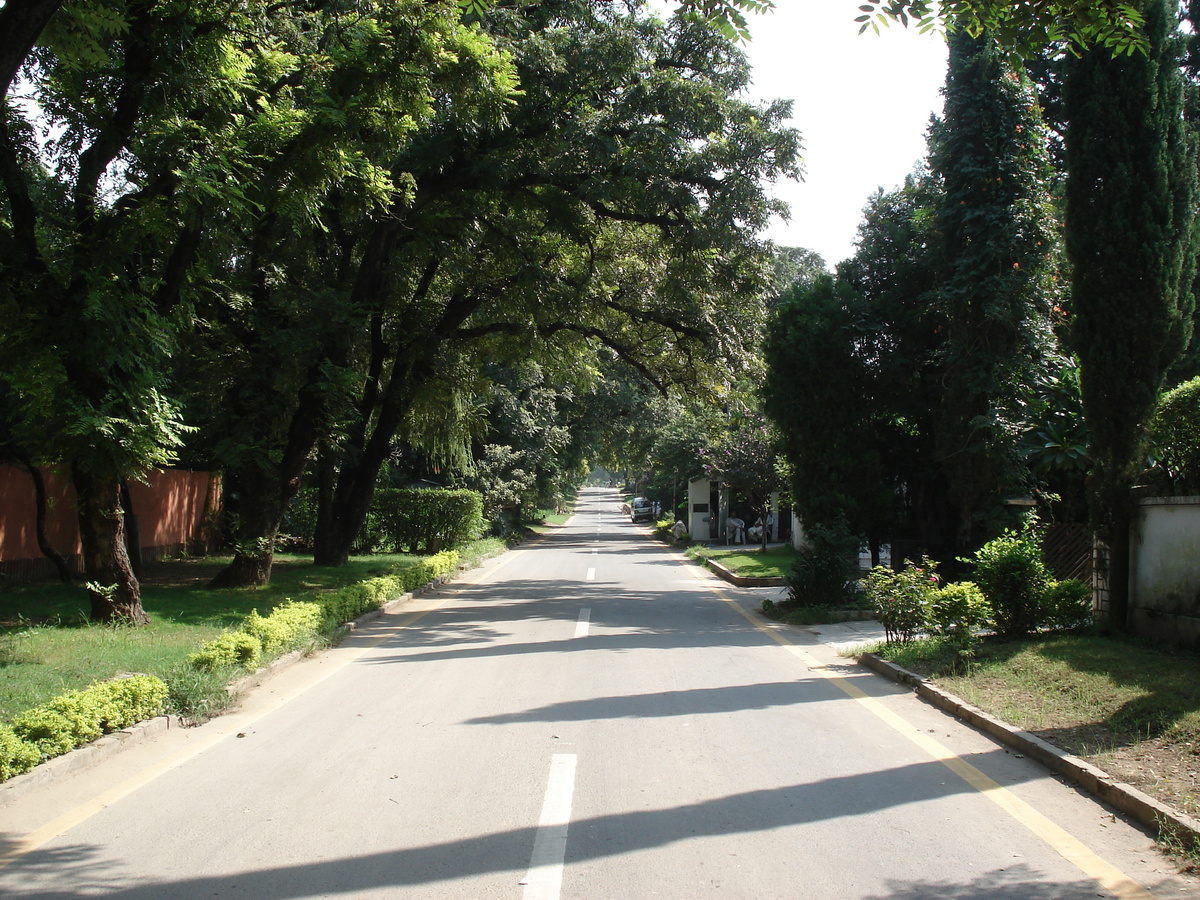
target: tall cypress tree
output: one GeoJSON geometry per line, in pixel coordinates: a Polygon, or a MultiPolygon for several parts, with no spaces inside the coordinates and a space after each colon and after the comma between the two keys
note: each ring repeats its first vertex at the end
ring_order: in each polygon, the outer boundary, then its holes
{"type": "Polygon", "coordinates": [[[1089,510],[1095,532],[1107,555],[1110,625],[1121,631],[1129,626],[1129,531],[1133,510],[1131,490],[1145,462],[1145,432],[1166,372],[1190,341],[1193,300],[1190,288],[1195,269],[1196,152],[1183,118],[1183,88],[1179,65],[1181,43],[1175,29],[1174,5],[1163,0],[1142,0],[1150,52],[1114,58],[1107,49],[1097,48],[1066,62],[1065,106],[1067,125],[1066,249],[1073,267],[1069,339],[1079,359],[1084,413],[1090,432],[1089,510]]]}
{"type": "Polygon", "coordinates": [[[1021,401],[1031,382],[1035,358],[1049,335],[1047,313],[1056,293],[1054,281],[1058,237],[1048,191],[1052,173],[1044,127],[1033,86],[1026,74],[1014,68],[989,34],[973,38],[961,30],[950,35],[944,119],[932,128],[930,162],[943,187],[936,209],[936,226],[939,239],[937,306],[945,323],[942,387],[936,432],[938,456],[958,515],[957,549],[965,552],[975,546],[1006,495],[1020,489],[1025,475],[1017,447],[1021,401]]]}

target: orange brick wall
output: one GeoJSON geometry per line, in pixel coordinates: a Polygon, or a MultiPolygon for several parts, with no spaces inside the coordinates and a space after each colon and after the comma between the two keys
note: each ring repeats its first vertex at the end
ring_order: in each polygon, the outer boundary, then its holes
{"type": "MultiPolygon", "coordinates": [[[[208,510],[219,495],[219,478],[211,473],[185,470],[154,470],[147,476],[147,483],[129,482],[131,502],[138,522],[144,556],[152,558],[164,552],[172,552],[203,539],[208,510]]],[[[53,573],[38,548],[35,529],[36,505],[33,483],[28,473],[14,466],[0,464],[0,567],[11,576],[37,577],[44,571],[53,573]]],[[[81,552],[73,489],[65,473],[49,467],[43,470],[48,496],[46,535],[54,549],[72,562],[81,552]]]]}

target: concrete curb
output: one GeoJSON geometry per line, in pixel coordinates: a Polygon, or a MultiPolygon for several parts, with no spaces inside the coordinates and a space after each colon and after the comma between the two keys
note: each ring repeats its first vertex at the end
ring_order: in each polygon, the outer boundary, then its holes
{"type": "Polygon", "coordinates": [[[736,575],[732,570],[711,558],[705,558],[704,563],[716,575],[726,581],[738,587],[769,587],[786,585],[786,579],[779,577],[748,577],[736,575]]]}
{"type": "Polygon", "coordinates": [[[1128,784],[1120,782],[1107,773],[1028,732],[1018,729],[941,689],[922,676],[882,659],[870,652],[859,657],[862,664],[876,673],[911,687],[924,699],[1035,760],[1097,798],[1158,833],[1200,849],[1200,821],[1177,811],[1128,784]]]}
{"type": "Polygon", "coordinates": [[[147,720],[101,737],[91,743],[40,764],[28,772],[15,776],[0,785],[0,807],[26,796],[51,781],[89,768],[129,747],[174,727],[185,727],[178,716],[163,715],[147,720]]]}

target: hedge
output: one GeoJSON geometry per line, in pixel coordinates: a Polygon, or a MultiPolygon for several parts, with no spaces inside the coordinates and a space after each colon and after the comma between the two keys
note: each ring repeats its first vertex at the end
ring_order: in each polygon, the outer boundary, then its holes
{"type": "MultiPolygon", "coordinates": [[[[478,538],[484,531],[482,496],[477,491],[438,488],[416,489],[377,488],[374,494],[371,507],[356,540],[354,550],[359,553],[390,552],[430,553],[458,548],[478,538]]],[[[281,546],[303,549],[311,548],[317,515],[316,492],[305,489],[294,499],[285,516],[280,539],[281,546]]]]}
{"type": "Polygon", "coordinates": [[[321,595],[318,599],[324,613],[324,630],[328,631],[365,613],[379,608],[394,598],[411,591],[455,569],[458,563],[458,552],[449,550],[421,559],[415,564],[394,574],[366,580],[334,592],[321,595]]]}
{"type": "Polygon", "coordinates": [[[373,499],[372,511],[376,526],[383,532],[378,539],[387,549],[415,553],[421,550],[428,553],[459,547],[479,537],[483,530],[483,508],[481,495],[476,491],[447,489],[378,489],[373,499]]]}
{"type": "Polygon", "coordinates": [[[204,645],[187,659],[194,668],[206,671],[234,667],[253,670],[262,662],[275,658],[290,650],[304,646],[312,642],[322,630],[325,617],[320,602],[287,602],[275,608],[267,617],[260,616],[256,610],[252,610],[238,630],[226,633],[204,645]]]}
{"type": "Polygon", "coordinates": [[[322,634],[330,634],[339,627],[365,613],[380,608],[391,600],[415,589],[456,568],[459,559],[456,551],[446,551],[422,559],[394,574],[370,579],[330,592],[318,595],[310,601],[283,603],[264,618],[252,610],[240,627],[204,644],[188,661],[195,668],[208,671],[224,668],[237,668],[252,670],[289,650],[305,646],[322,634]]]}
{"type": "Polygon", "coordinates": [[[100,737],[162,713],[168,694],[168,687],[161,679],[148,675],[134,676],[94,684],[82,690],[70,691],[42,705],[26,711],[15,718],[10,726],[0,725],[0,781],[31,769],[43,760],[58,756],[100,737]]]}
{"type": "Polygon", "coordinates": [[[1160,397],[1156,412],[1148,428],[1154,464],[1144,477],[1158,492],[1167,495],[1193,494],[1200,490],[1200,376],[1180,385],[1160,397]]]}

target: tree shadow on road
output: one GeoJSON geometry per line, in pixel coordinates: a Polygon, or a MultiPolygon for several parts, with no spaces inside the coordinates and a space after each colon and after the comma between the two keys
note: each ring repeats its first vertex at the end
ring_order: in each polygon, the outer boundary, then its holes
{"type": "MultiPolygon", "coordinates": [[[[892,880],[886,893],[857,894],[865,900],[1027,900],[1033,898],[1080,900],[1097,896],[1097,884],[1080,878],[1064,879],[1011,863],[1014,853],[1028,853],[1033,837],[1008,846],[987,809],[980,809],[979,828],[956,837],[938,829],[914,828],[912,816],[928,813],[928,804],[966,795],[959,804],[976,793],[937,761],[930,761],[699,800],[667,808],[641,809],[578,818],[570,823],[566,859],[568,866],[720,835],[758,833],[780,846],[797,848],[790,861],[802,864],[808,840],[820,846],[840,845],[844,852],[820,858],[821,883],[860,884],[877,880],[904,832],[906,868],[924,855],[934,860],[971,858],[990,870],[967,878],[923,881],[892,880]]],[[[514,892],[527,867],[537,830],[533,825],[439,843],[249,870],[174,878],[150,875],[137,884],[128,884],[128,871],[138,871],[138,860],[123,860],[118,871],[106,872],[97,846],[75,844],[38,850],[23,856],[0,876],[0,891],[15,900],[103,896],[112,900],[197,900],[216,896],[277,900],[386,891],[388,896],[434,897],[438,885],[507,872],[514,892]]],[[[168,860],[178,844],[189,857],[189,829],[181,828],[178,835],[163,835],[158,846],[142,850],[168,860]]],[[[13,845],[15,839],[0,837],[0,846],[13,845]]],[[[720,871],[720,860],[713,859],[712,871],[720,871]]],[[[154,871],[152,861],[142,871],[154,871]]]]}

